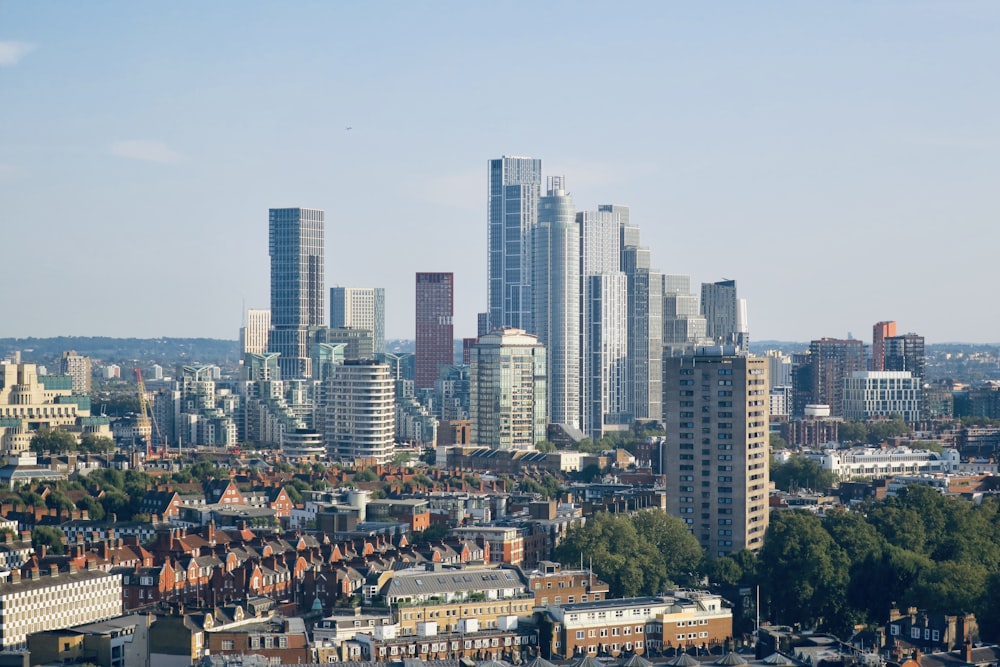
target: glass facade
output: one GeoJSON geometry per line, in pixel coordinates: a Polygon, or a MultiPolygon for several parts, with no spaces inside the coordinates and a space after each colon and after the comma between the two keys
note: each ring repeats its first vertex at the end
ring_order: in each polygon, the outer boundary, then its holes
{"type": "Polygon", "coordinates": [[[286,209],[269,209],[269,252],[271,260],[271,316],[272,334],[269,341],[269,351],[281,354],[279,362],[283,378],[302,378],[311,376],[310,361],[307,349],[308,327],[324,325],[324,211],[313,209],[290,208],[286,209]]]}
{"type": "Polygon", "coordinates": [[[533,232],[533,281],[534,332],[547,351],[548,373],[549,414],[551,422],[580,428],[580,229],[575,219],[575,211],[572,200],[563,188],[562,179],[552,178],[550,184],[548,194],[540,200],[538,222],[533,232]]]}
{"type": "Polygon", "coordinates": [[[531,275],[531,231],[535,224],[541,185],[541,161],[537,159],[507,156],[490,161],[489,166],[488,239],[488,330],[515,326],[532,332],[531,275]]]}
{"type": "Polygon", "coordinates": [[[470,387],[471,393],[469,405],[473,444],[498,449],[533,449],[536,443],[546,437],[546,351],[537,338],[518,329],[505,329],[483,336],[471,349],[470,387]]]}

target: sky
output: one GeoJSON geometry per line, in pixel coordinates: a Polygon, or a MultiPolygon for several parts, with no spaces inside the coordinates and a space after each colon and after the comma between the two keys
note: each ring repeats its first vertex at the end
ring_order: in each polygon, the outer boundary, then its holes
{"type": "Polygon", "coordinates": [[[487,162],[504,154],[541,158],[545,175],[562,175],[579,211],[605,203],[627,204],[659,271],[692,275],[692,284],[734,278],[748,303],[751,338],[805,341],[826,336],[870,339],[873,322],[896,319],[899,332],[917,332],[930,342],[1000,342],[1000,310],[991,289],[997,282],[1000,132],[1000,3],[990,1],[696,2],[179,2],[0,2],[0,336],[237,337],[244,308],[269,307],[268,208],[301,206],[326,210],[326,284],[387,288],[387,337],[413,338],[415,272],[455,272],[455,337],[475,336],[476,313],[485,309],[487,162]]]}

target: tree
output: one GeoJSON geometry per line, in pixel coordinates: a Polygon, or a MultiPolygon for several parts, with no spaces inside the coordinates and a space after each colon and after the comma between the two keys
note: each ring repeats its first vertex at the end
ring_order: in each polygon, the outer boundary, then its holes
{"type": "Polygon", "coordinates": [[[802,488],[821,490],[829,488],[835,484],[836,478],[832,472],[821,468],[819,464],[803,455],[794,453],[785,463],[781,464],[772,461],[770,476],[776,487],[781,490],[786,491],[802,488]]]}
{"type": "Polygon", "coordinates": [[[811,514],[797,511],[783,511],[773,515],[760,555],[763,592],[769,602],[772,619],[780,623],[802,623],[806,628],[829,627],[840,619],[839,614],[845,610],[849,562],[846,555],[823,528],[818,518],[811,514]]]}
{"type": "Polygon", "coordinates": [[[919,513],[909,508],[900,507],[898,503],[891,501],[886,501],[871,508],[868,514],[868,520],[883,537],[892,545],[921,554],[926,554],[926,532],[919,513]]]}
{"type": "Polygon", "coordinates": [[[379,478],[377,474],[370,468],[365,469],[360,471],[354,475],[353,481],[361,483],[362,482],[370,482],[377,481],[379,478]]]}
{"type": "Polygon", "coordinates": [[[901,416],[897,415],[890,420],[886,421],[875,421],[867,424],[867,442],[870,444],[878,444],[890,438],[905,435],[911,432],[910,428],[906,423],[901,416]]]}
{"type": "Polygon", "coordinates": [[[557,450],[556,445],[550,441],[546,440],[539,440],[535,445],[535,449],[540,452],[545,453],[553,452],[557,450]]]}
{"type": "Polygon", "coordinates": [[[651,543],[661,556],[667,577],[675,584],[692,585],[698,580],[696,576],[703,553],[699,542],[690,532],[683,520],[658,510],[645,510],[632,515],[631,520],[640,537],[651,543]]]}
{"type": "Polygon", "coordinates": [[[58,491],[52,491],[45,500],[45,504],[47,508],[53,509],[57,509],[57,516],[62,516],[64,513],[69,519],[71,512],[77,508],[72,501],[64,494],[58,491]]]}
{"type": "Polygon", "coordinates": [[[743,571],[734,559],[725,556],[714,559],[706,559],[701,568],[711,583],[734,585],[739,584],[743,576],[743,571]]]}
{"type": "Polygon", "coordinates": [[[957,614],[978,610],[982,602],[988,579],[988,573],[985,567],[976,563],[961,563],[950,561],[945,561],[936,564],[922,572],[911,591],[910,602],[922,609],[932,609],[948,614],[957,614]]]}
{"type": "Polygon", "coordinates": [[[853,566],[863,563],[874,554],[880,554],[886,545],[886,541],[864,517],[860,514],[843,510],[833,510],[822,521],[823,527],[837,545],[841,547],[853,566]]]}
{"type": "Polygon", "coordinates": [[[398,467],[402,467],[406,465],[411,461],[412,457],[412,452],[401,451],[403,452],[397,452],[393,457],[391,462],[393,466],[398,467]]]}
{"type": "Polygon", "coordinates": [[[84,452],[98,454],[106,454],[115,450],[115,443],[113,439],[93,433],[83,433],[79,446],[79,451],[84,452]]]}
{"type": "Polygon", "coordinates": [[[448,527],[442,524],[432,524],[426,530],[414,534],[413,541],[416,544],[426,544],[439,542],[448,534],[448,527]]]}
{"type": "Polygon", "coordinates": [[[97,499],[91,496],[85,496],[76,503],[77,508],[88,512],[89,519],[93,521],[100,521],[104,519],[106,515],[103,507],[97,499]]]}
{"type": "Polygon", "coordinates": [[[124,492],[118,489],[111,488],[105,491],[104,495],[99,499],[100,505],[104,508],[106,516],[114,514],[118,520],[123,520],[127,518],[130,499],[124,492]]]}
{"type": "Polygon", "coordinates": [[[769,436],[769,443],[771,450],[776,450],[785,449],[789,446],[787,442],[779,433],[771,433],[769,436]]]}
{"type": "Polygon", "coordinates": [[[838,431],[840,441],[847,443],[855,443],[867,441],[868,435],[868,431],[864,422],[854,421],[846,421],[840,424],[838,431]]]}
{"type": "Polygon", "coordinates": [[[65,551],[65,535],[60,529],[49,526],[38,526],[32,530],[32,545],[34,549],[39,550],[41,546],[45,546],[50,554],[63,554],[65,551]]]}
{"type": "Polygon", "coordinates": [[[654,545],[640,535],[632,521],[627,516],[598,512],[583,525],[572,528],[556,551],[556,558],[565,564],[578,566],[582,558],[592,564],[596,575],[609,584],[611,597],[633,597],[639,595],[651,595],[662,591],[668,580],[664,561],[654,545]]]}
{"type": "Polygon", "coordinates": [[[66,453],[75,450],[77,446],[77,439],[70,433],[61,429],[55,429],[41,428],[32,437],[30,444],[31,450],[37,454],[49,453],[54,455],[66,453]]]}

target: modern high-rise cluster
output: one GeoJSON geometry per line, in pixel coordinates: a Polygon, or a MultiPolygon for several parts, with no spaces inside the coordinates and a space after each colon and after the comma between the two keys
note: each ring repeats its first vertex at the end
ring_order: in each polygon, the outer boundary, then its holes
{"type": "Polygon", "coordinates": [[[732,279],[702,285],[700,298],[691,292],[690,277],[656,272],[627,206],[601,205],[594,211],[577,211],[562,177],[549,177],[543,194],[540,160],[522,157],[505,157],[488,162],[488,309],[479,316],[480,338],[473,347],[471,420],[473,443],[499,449],[533,449],[540,437],[536,424],[546,422],[553,439],[600,437],[628,429],[637,422],[664,423],[668,435],[660,468],[667,477],[671,511],[683,519],[713,556],[760,547],[767,526],[769,359],[748,357],[747,307],[732,279]]]}
{"type": "MultiPolygon", "coordinates": [[[[625,429],[637,421],[660,422],[663,418],[663,356],[685,355],[705,345],[724,345],[745,351],[748,343],[746,301],[738,297],[735,280],[702,285],[701,306],[697,295],[691,294],[689,277],[665,275],[652,268],[650,250],[640,245],[638,226],[632,223],[628,206],[602,205],[595,211],[576,211],[563,177],[549,177],[543,194],[541,160],[524,157],[504,157],[488,162],[488,310],[480,316],[480,334],[512,327],[535,336],[547,351],[547,422],[568,432],[596,438],[625,429]]],[[[521,442],[517,446],[530,449],[535,443],[521,442]]]]}
{"type": "MultiPolygon", "coordinates": [[[[324,212],[315,209],[293,208],[270,210],[271,311],[249,310],[241,335],[244,357],[242,418],[236,420],[239,439],[277,444],[296,457],[325,453],[340,460],[387,463],[398,441],[436,442],[439,420],[447,420],[446,441],[455,441],[467,419],[462,442],[498,449],[529,450],[548,437],[563,442],[627,431],[637,422],[666,424],[669,443],[686,436],[675,429],[693,422],[687,415],[706,410],[733,425],[699,437],[699,457],[726,457],[726,473],[698,466],[699,482],[733,490],[698,502],[712,504],[711,510],[683,517],[706,545],[721,553],[758,546],[760,529],[767,524],[758,511],[758,487],[767,477],[767,461],[757,461],[763,431],[749,425],[767,421],[768,397],[758,398],[759,368],[767,369],[769,361],[748,359],[746,305],[732,279],[702,285],[700,295],[692,292],[690,277],[657,272],[626,206],[608,204],[578,212],[562,176],[543,177],[540,159],[506,156],[488,162],[487,310],[478,317],[479,337],[462,342],[465,365],[456,365],[453,326],[455,276],[448,272],[419,272],[415,284],[415,354],[387,353],[385,339],[385,291],[378,288],[330,288],[329,322],[324,322],[324,212]],[[689,400],[680,359],[708,369],[741,369],[734,377],[716,378],[689,400]],[[746,499],[735,515],[721,504],[746,499]]],[[[218,400],[192,379],[181,392],[206,415],[218,408],[218,400]]],[[[662,465],[667,475],[694,464],[662,465]]],[[[214,432],[232,432],[220,422],[214,432]]]]}

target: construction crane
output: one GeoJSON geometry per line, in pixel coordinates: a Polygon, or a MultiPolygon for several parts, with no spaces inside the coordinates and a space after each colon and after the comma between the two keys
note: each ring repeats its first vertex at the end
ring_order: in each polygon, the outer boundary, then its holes
{"type": "Polygon", "coordinates": [[[153,453],[153,440],[152,436],[155,428],[157,441],[162,441],[157,423],[150,407],[146,389],[139,367],[133,369],[136,376],[140,408],[140,413],[137,419],[137,430],[140,437],[145,441],[147,457],[152,457],[153,453]]]}

